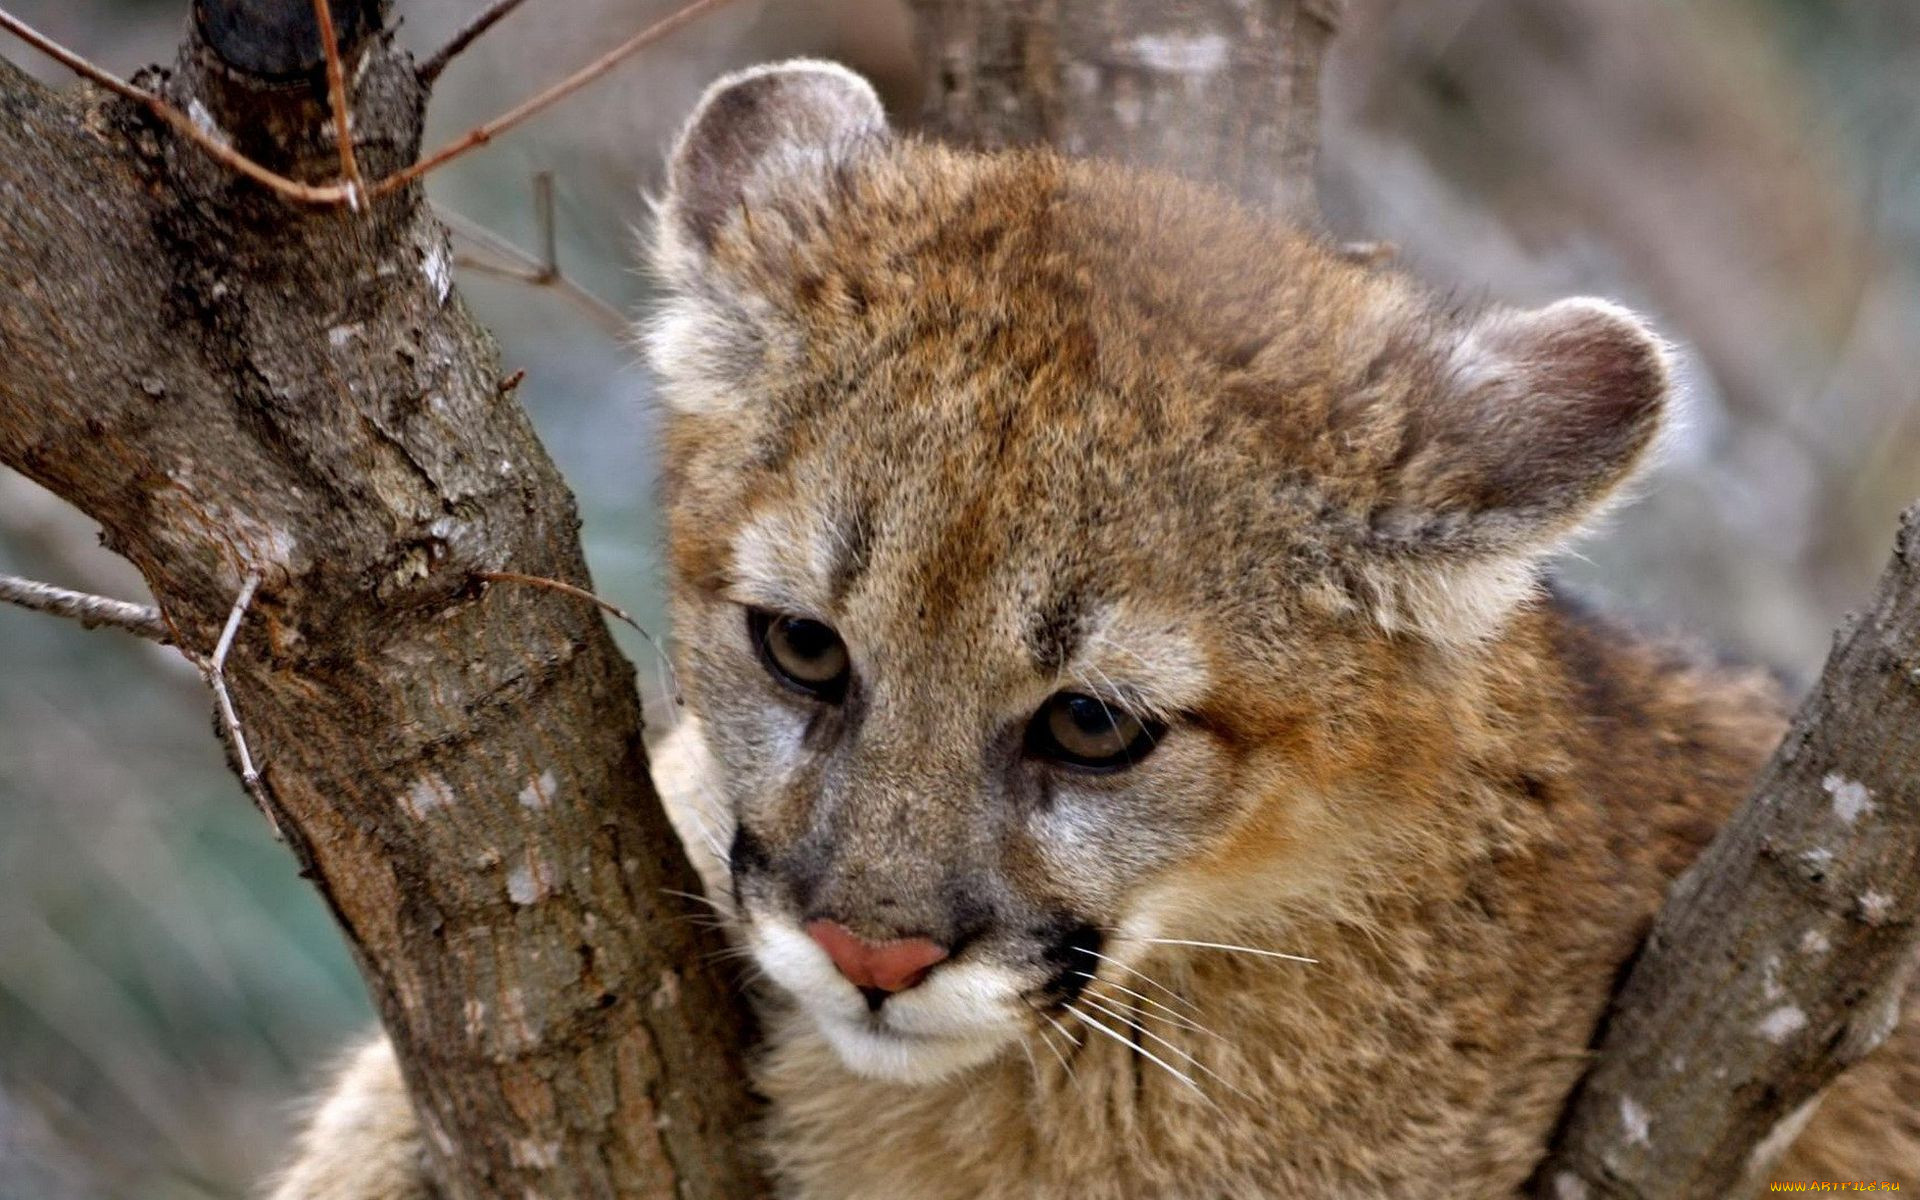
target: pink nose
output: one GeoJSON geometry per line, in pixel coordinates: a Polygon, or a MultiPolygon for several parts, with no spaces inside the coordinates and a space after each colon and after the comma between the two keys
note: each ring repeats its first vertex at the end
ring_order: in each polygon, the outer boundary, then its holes
{"type": "Polygon", "coordinates": [[[914,987],[923,980],[933,966],[948,956],[947,949],[926,938],[911,938],[872,943],[865,941],[840,924],[827,920],[815,920],[805,925],[805,930],[826,952],[840,973],[858,988],[894,993],[914,987]]]}

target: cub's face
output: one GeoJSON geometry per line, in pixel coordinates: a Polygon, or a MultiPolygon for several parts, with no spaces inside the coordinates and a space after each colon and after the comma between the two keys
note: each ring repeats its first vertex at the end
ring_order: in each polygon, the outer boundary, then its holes
{"type": "Polygon", "coordinates": [[[854,1071],[902,1080],[934,1079],[985,1059],[1067,1011],[1102,1022],[1090,978],[1138,988],[1127,970],[1163,938],[1230,941],[1255,913],[1337,897],[1372,850],[1403,836],[1449,743],[1448,695],[1526,592],[1533,562],[1625,477],[1653,434],[1665,385],[1659,350],[1633,319],[1599,302],[1571,301],[1538,312],[1446,313],[1406,282],[1342,262],[1312,241],[1185,184],[1041,156],[966,156],[892,137],[866,84],[836,67],[800,63],[725,79],[705,98],[674,154],[656,254],[671,296],[648,341],[668,401],[667,498],[682,680],[713,760],[741,932],[760,966],[804,1008],[854,1071]]]}

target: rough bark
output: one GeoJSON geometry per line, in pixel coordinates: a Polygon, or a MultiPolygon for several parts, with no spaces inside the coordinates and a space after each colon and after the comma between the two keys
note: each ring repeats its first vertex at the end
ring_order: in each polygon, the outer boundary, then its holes
{"type": "Polygon", "coordinates": [[[1319,137],[1319,80],[1324,51],[1336,27],[1342,0],[1098,0],[910,0],[918,18],[924,88],[922,123],[927,132],[986,148],[1044,143],[1071,154],[1097,154],[1150,165],[1229,187],[1252,202],[1308,220],[1316,219],[1314,173],[1319,137]]]}
{"type": "MultiPolygon", "coordinates": [[[[750,1111],[739,1062],[744,1016],[710,954],[719,946],[664,889],[699,890],[648,782],[634,678],[593,607],[549,590],[475,583],[476,572],[513,571],[587,585],[573,500],[502,380],[494,346],[450,291],[450,246],[415,188],[354,214],[291,206],[222,168],[135,105],[88,87],[52,94],[0,61],[0,459],[86,511],[143,574],[185,648],[210,650],[246,577],[262,580],[226,669],[274,819],[342,925],[404,1064],[445,1196],[746,1197],[759,1189],[735,1131],[750,1111]]],[[[308,0],[206,0],[175,69],[143,79],[267,165],[300,179],[327,179],[337,170],[308,0]],[[254,21],[267,8],[294,16],[280,27],[254,21]]],[[[337,5],[352,56],[359,161],[375,177],[413,160],[426,93],[410,64],[380,33],[380,5],[337,5]]]]}
{"type": "Polygon", "coordinates": [[[1843,627],[1819,681],[1745,805],[1673,889],[1618,998],[1593,1068],[1572,1105],[1556,1152],[1541,1172],[1541,1196],[1668,1200],[1727,1195],[1770,1165],[1768,1136],[1847,1066],[1882,1042],[1895,1025],[1920,947],[1920,510],[1908,510],[1873,607],[1843,627]]]}

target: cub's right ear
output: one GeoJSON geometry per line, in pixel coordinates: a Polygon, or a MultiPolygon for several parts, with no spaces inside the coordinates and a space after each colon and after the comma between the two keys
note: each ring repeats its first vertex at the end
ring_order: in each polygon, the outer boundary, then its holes
{"type": "Polygon", "coordinates": [[[724,229],[761,195],[789,183],[823,178],[822,167],[865,151],[887,139],[889,131],[882,106],[870,83],[842,66],[826,61],[798,59],[748,69],[722,77],[708,88],[677,140],[669,161],[666,194],[660,208],[658,263],[667,270],[696,264],[712,253],[724,229]]]}

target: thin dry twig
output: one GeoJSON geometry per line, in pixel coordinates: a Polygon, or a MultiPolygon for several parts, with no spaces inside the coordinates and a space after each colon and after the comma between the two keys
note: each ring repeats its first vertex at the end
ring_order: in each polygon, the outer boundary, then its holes
{"type": "MultiPolygon", "coordinates": [[[[248,158],[158,96],[117,77],[0,9],[0,27],[79,74],[144,107],[219,162],[294,202],[327,206],[346,205],[357,210],[360,198],[383,197],[494,138],[611,70],[623,60],[729,0],[696,0],[653,24],[590,64],[493,120],[479,125],[430,155],[365,186],[352,156],[349,124],[344,99],[344,79],[326,0],[313,0],[327,49],[330,93],[342,155],[343,179],[330,184],[306,184],[286,177],[248,158]]],[[[456,53],[514,6],[508,4],[470,36],[459,38],[427,64],[456,53]]]]}
{"type": "Polygon", "coordinates": [[[629,56],[674,32],[696,18],[729,2],[725,0],[696,0],[651,25],[585,67],[520,104],[501,116],[478,126],[424,158],[382,179],[372,187],[372,195],[384,195],[460,156],[534,115],[609,71],[629,56]]]}
{"type": "Polygon", "coordinates": [[[7,574],[0,574],[0,600],[32,610],[77,620],[84,628],[113,627],[165,645],[174,643],[173,635],[157,608],[72,590],[7,574]]]}
{"type": "Polygon", "coordinates": [[[9,32],[76,73],[125,98],[139,104],[224,165],[244,175],[289,200],[316,205],[336,205],[348,201],[347,189],[341,184],[310,185],[287,178],[241,154],[219,138],[201,128],[193,120],[157,96],[118,77],[33,29],[5,11],[0,9],[0,28],[9,32]]]}
{"type": "Polygon", "coordinates": [[[359,212],[364,183],[353,151],[351,114],[346,89],[345,74],[330,9],[330,0],[313,0],[313,6],[325,56],[330,106],[333,118],[347,205],[351,211],[359,212]]]}
{"type": "Polygon", "coordinates": [[[560,580],[514,572],[475,572],[475,577],[490,583],[500,582],[519,583],[557,592],[594,604],[639,633],[654,651],[667,675],[671,699],[676,706],[684,704],[672,661],[659,641],[624,609],[587,590],[560,580]]]}
{"type": "Polygon", "coordinates": [[[525,0],[496,0],[487,9],[454,35],[450,41],[426,60],[418,69],[419,78],[431,85],[452,61],[495,24],[519,7],[525,0]]]}
{"type": "Polygon", "coordinates": [[[506,262],[498,263],[470,255],[456,255],[455,264],[490,276],[552,289],[582,309],[612,337],[621,338],[628,332],[629,322],[616,307],[565,277],[557,264],[557,239],[551,175],[543,172],[535,177],[535,204],[544,258],[537,259],[483,226],[447,209],[436,209],[437,215],[456,235],[506,262]]]}
{"type": "Polygon", "coordinates": [[[226,682],[225,666],[239,629],[261,582],[259,573],[248,575],[234,603],[212,654],[204,659],[192,656],[214,694],[225,731],[239,764],[243,786],[268,822],[275,838],[283,841],[283,834],[264,793],[260,776],[253,759],[226,682]]]}

